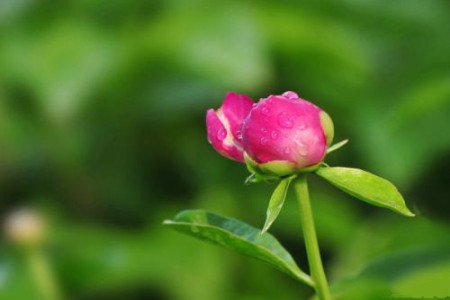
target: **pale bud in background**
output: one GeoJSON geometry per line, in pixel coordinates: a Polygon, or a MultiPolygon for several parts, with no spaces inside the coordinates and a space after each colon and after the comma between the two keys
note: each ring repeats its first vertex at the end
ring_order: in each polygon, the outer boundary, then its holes
{"type": "Polygon", "coordinates": [[[34,246],[38,245],[44,241],[45,237],[45,225],[44,218],[38,212],[31,209],[19,209],[11,212],[6,218],[4,224],[4,231],[7,238],[13,243],[20,246],[34,246]]]}

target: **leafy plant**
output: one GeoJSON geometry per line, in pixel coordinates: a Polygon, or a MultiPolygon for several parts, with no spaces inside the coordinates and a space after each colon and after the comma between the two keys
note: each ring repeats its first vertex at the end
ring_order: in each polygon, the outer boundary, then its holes
{"type": "MultiPolygon", "coordinates": [[[[226,247],[266,262],[296,279],[314,288],[320,300],[332,299],[326,276],[323,268],[309,196],[307,177],[310,173],[316,174],[346,193],[370,204],[389,209],[399,214],[410,217],[415,216],[407,207],[403,198],[394,185],[385,179],[359,169],[329,166],[323,162],[325,155],[345,146],[348,139],[331,146],[334,135],[334,128],[331,118],[323,111],[311,103],[300,98],[294,92],[287,92],[280,96],[270,96],[256,104],[247,96],[228,92],[222,107],[218,111],[208,110],[207,117],[208,139],[214,148],[222,155],[233,160],[246,164],[251,174],[246,182],[279,181],[270,199],[263,229],[259,230],[243,222],[200,210],[180,212],[173,220],[164,221],[164,225],[203,240],[226,247]],[[310,276],[300,270],[290,255],[273,236],[267,233],[281,211],[291,183],[293,183],[297,196],[301,220],[311,274],[310,276]]],[[[379,292],[375,292],[372,296],[380,296],[379,292]]]]}

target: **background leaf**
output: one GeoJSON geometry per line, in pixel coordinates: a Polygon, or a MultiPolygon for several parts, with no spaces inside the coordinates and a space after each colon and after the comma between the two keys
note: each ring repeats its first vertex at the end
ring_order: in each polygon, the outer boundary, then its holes
{"type": "Polygon", "coordinates": [[[450,259],[449,244],[445,245],[441,244],[422,247],[415,247],[392,252],[376,259],[372,261],[365,266],[358,272],[346,278],[336,281],[332,286],[332,292],[336,299],[348,300],[355,299],[385,299],[392,296],[399,297],[446,297],[450,291],[448,284],[448,274],[450,274],[450,259]]]}
{"type": "Polygon", "coordinates": [[[280,270],[288,274],[294,278],[307,284],[312,286],[312,282],[309,276],[301,271],[291,256],[273,236],[267,233],[262,234],[260,230],[235,219],[227,218],[208,212],[200,210],[188,210],[180,213],[172,220],[165,220],[164,225],[171,227],[179,231],[193,236],[202,240],[221,245],[246,255],[259,259],[268,263],[280,270]]]}
{"type": "Polygon", "coordinates": [[[326,167],[318,169],[316,173],[317,174],[342,190],[362,200],[374,205],[387,208],[406,216],[414,216],[406,206],[403,198],[394,185],[388,181],[382,178],[365,171],[359,169],[339,167],[326,167]]]}

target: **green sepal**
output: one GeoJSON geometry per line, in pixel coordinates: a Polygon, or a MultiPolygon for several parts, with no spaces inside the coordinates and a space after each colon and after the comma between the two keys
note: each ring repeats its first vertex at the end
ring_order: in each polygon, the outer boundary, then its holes
{"type": "Polygon", "coordinates": [[[320,168],[323,162],[298,170],[296,165],[292,162],[280,160],[259,164],[251,158],[244,151],[244,159],[248,170],[251,174],[245,181],[246,184],[259,182],[264,181],[272,181],[277,180],[284,177],[292,175],[314,172],[319,168],[320,168]]]}
{"type": "Polygon", "coordinates": [[[248,171],[252,174],[247,178],[246,183],[254,183],[264,181],[271,181],[279,179],[281,177],[295,173],[295,165],[289,162],[283,161],[276,161],[260,164],[259,164],[244,152],[244,158],[248,171]]]}
{"type": "Polygon", "coordinates": [[[270,176],[276,176],[280,177],[290,175],[296,173],[296,165],[293,163],[286,161],[278,160],[280,161],[273,161],[261,164],[258,166],[261,172],[270,176]]]}
{"type": "Polygon", "coordinates": [[[266,214],[266,220],[261,233],[262,234],[266,232],[277,218],[282,208],[291,182],[297,175],[292,176],[281,179],[274,191],[269,202],[268,208],[266,214]]]}
{"type": "Polygon", "coordinates": [[[334,138],[334,125],[332,120],[330,116],[325,111],[321,111],[320,114],[320,120],[325,136],[328,147],[332,142],[334,138]]]}
{"type": "Polygon", "coordinates": [[[267,180],[264,177],[257,173],[253,173],[247,177],[245,181],[246,186],[247,185],[253,183],[258,183],[267,180]]]}
{"type": "Polygon", "coordinates": [[[346,140],[341,141],[337,143],[336,143],[328,148],[326,152],[326,154],[328,154],[337,150],[346,145],[349,141],[349,139],[344,139],[346,140]]]}
{"type": "Polygon", "coordinates": [[[258,167],[258,163],[248,156],[246,152],[243,153],[245,154],[243,154],[246,165],[249,172],[253,174],[258,173],[260,173],[260,171],[258,167]]]}
{"type": "Polygon", "coordinates": [[[325,163],[321,162],[320,163],[307,167],[297,171],[296,173],[299,174],[309,173],[314,172],[320,168],[320,167],[325,163]]]}

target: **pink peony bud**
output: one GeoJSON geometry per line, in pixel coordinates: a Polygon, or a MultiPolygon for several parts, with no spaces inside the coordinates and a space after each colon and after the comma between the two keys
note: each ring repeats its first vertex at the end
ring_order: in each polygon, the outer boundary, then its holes
{"type": "Polygon", "coordinates": [[[244,122],[243,131],[243,145],[246,161],[252,171],[259,173],[278,176],[288,175],[309,168],[313,168],[324,159],[327,148],[332,141],[334,132],[332,120],[323,110],[311,103],[298,97],[295,92],[287,92],[280,96],[270,96],[260,101],[252,110],[244,122]]]}
{"type": "Polygon", "coordinates": [[[253,102],[251,98],[245,95],[240,95],[232,92],[228,92],[225,98],[223,105],[216,111],[209,109],[206,116],[207,136],[208,140],[216,151],[220,154],[226,157],[239,162],[244,163],[242,144],[242,127],[244,119],[246,118],[253,106],[253,102]]]}

